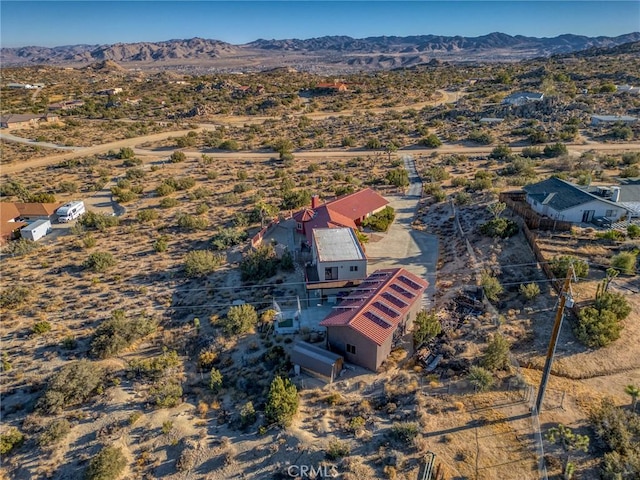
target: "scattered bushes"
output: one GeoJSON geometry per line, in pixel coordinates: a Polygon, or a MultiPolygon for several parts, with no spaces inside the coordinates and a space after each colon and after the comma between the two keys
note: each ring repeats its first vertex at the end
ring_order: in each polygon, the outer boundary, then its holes
{"type": "Polygon", "coordinates": [[[23,434],[16,428],[12,427],[5,433],[0,436],[0,454],[5,455],[12,451],[14,448],[18,448],[23,444],[25,439],[23,434]]]}
{"type": "Polygon", "coordinates": [[[223,376],[221,372],[216,368],[212,368],[210,373],[209,380],[209,387],[214,393],[218,393],[222,387],[223,381],[223,376]]]}
{"type": "Polygon", "coordinates": [[[510,367],[509,354],[510,350],[510,346],[506,338],[499,333],[496,333],[491,340],[486,348],[480,363],[482,367],[490,371],[501,370],[508,370],[510,367]]]}
{"type": "Polygon", "coordinates": [[[637,251],[625,251],[616,255],[612,258],[611,263],[612,267],[618,270],[622,273],[629,275],[633,275],[635,273],[638,253],[637,251]]]}
{"type": "Polygon", "coordinates": [[[487,132],[483,132],[479,130],[475,130],[470,132],[468,139],[473,142],[483,145],[489,145],[493,143],[494,139],[491,134],[487,132]]]}
{"type": "Polygon", "coordinates": [[[426,342],[427,342],[441,333],[442,329],[440,321],[435,313],[429,313],[425,310],[421,310],[415,317],[413,339],[415,347],[418,348],[426,342]]]}
{"type": "Polygon", "coordinates": [[[499,300],[499,295],[503,292],[503,288],[498,279],[487,272],[483,272],[481,276],[481,285],[488,300],[495,302],[499,300]]]}
{"type": "Polygon", "coordinates": [[[269,244],[260,244],[257,249],[248,253],[242,260],[240,264],[241,274],[242,281],[259,281],[271,277],[277,272],[278,264],[279,263],[273,246],[269,244]]]}
{"type": "Polygon", "coordinates": [[[90,254],[88,258],[83,263],[83,267],[92,271],[99,273],[104,272],[113,267],[117,264],[116,260],[110,253],[106,252],[95,252],[90,254]]]}
{"type": "Polygon", "coordinates": [[[389,171],[388,171],[385,177],[388,184],[401,188],[407,187],[410,184],[409,177],[407,170],[403,167],[398,167],[394,169],[389,171]]]}
{"type": "Polygon", "coordinates": [[[369,228],[374,231],[383,232],[387,231],[389,227],[395,218],[395,211],[391,206],[386,206],[383,210],[367,217],[362,223],[363,227],[369,228]]]}
{"type": "Polygon", "coordinates": [[[14,308],[24,303],[28,300],[31,295],[32,291],[30,288],[18,286],[8,288],[2,291],[0,295],[0,308],[14,308]]]}
{"type": "Polygon", "coordinates": [[[157,383],[152,386],[149,391],[150,399],[158,408],[172,408],[180,404],[183,393],[182,387],[178,381],[174,379],[168,379],[157,383]]]}
{"type": "Polygon", "coordinates": [[[154,357],[142,359],[135,359],[129,362],[128,369],[128,375],[132,377],[137,377],[147,379],[153,381],[158,381],[169,372],[171,372],[182,364],[175,350],[170,351],[165,351],[160,355],[154,357]]]}
{"type": "Polygon", "coordinates": [[[492,387],[494,383],[494,379],[491,372],[481,367],[476,366],[472,366],[467,376],[467,380],[473,385],[476,391],[482,392],[487,391],[492,387]]]}
{"type": "Polygon", "coordinates": [[[127,318],[123,310],[114,310],[110,318],[99,325],[94,334],[91,344],[91,355],[103,359],[115,355],[129,346],[136,340],[141,338],[155,331],[158,323],[153,319],[142,316],[137,318],[127,318]]]}
{"type": "Polygon", "coordinates": [[[537,283],[533,282],[526,284],[521,284],[519,288],[520,294],[528,301],[532,300],[537,297],[540,293],[540,288],[537,283]]]}
{"type": "Polygon", "coordinates": [[[235,228],[220,228],[214,235],[211,242],[215,250],[222,250],[243,243],[247,238],[247,233],[241,229],[235,228]]]}
{"type": "Polygon", "coordinates": [[[71,429],[70,423],[65,418],[53,420],[38,437],[38,444],[41,446],[48,446],[56,444],[63,440],[69,433],[71,429]]]}
{"type": "Polygon", "coordinates": [[[598,296],[593,306],[582,308],[579,313],[578,317],[578,321],[574,331],[578,339],[586,345],[593,348],[598,348],[606,346],[619,338],[622,326],[620,322],[629,315],[631,308],[624,296],[618,293],[603,292],[598,296]]]}
{"type": "Polygon", "coordinates": [[[519,227],[517,223],[511,220],[500,217],[499,218],[495,218],[481,225],[480,230],[483,234],[491,237],[508,238],[517,234],[519,230],[519,227]]]}
{"type": "Polygon", "coordinates": [[[125,469],[127,464],[127,460],[123,453],[121,448],[111,446],[107,446],[102,449],[99,454],[92,458],[87,469],[86,474],[87,480],[114,480],[118,479],[125,469]]]}
{"type": "Polygon", "coordinates": [[[169,158],[170,163],[179,163],[185,161],[187,157],[185,153],[181,151],[174,151],[169,158]]]}
{"type": "Polygon", "coordinates": [[[38,335],[43,334],[49,332],[52,328],[52,327],[51,323],[45,320],[37,322],[33,325],[31,330],[33,334],[38,335]]]}
{"type": "Polygon", "coordinates": [[[419,143],[420,145],[425,146],[429,148],[437,148],[441,146],[443,142],[439,139],[437,135],[433,134],[429,134],[421,139],[419,143]]]}
{"type": "Polygon", "coordinates": [[[21,238],[14,241],[9,242],[4,250],[4,252],[10,255],[20,257],[28,254],[39,249],[40,245],[33,241],[25,238],[21,238]]]}
{"type": "Polygon", "coordinates": [[[104,375],[103,369],[96,364],[87,360],[82,360],[64,365],[57,373],[52,376],[48,383],[45,393],[38,401],[36,407],[41,413],[48,414],[57,414],[67,407],[83,403],[97,392],[102,383],[104,375]]]}
{"type": "Polygon", "coordinates": [[[114,227],[119,225],[119,218],[115,216],[92,212],[93,211],[88,211],[79,217],[78,224],[84,227],[89,229],[93,229],[102,231],[108,228],[114,227]]]}
{"type": "Polygon", "coordinates": [[[572,264],[577,277],[582,278],[586,278],[589,272],[589,267],[586,261],[576,258],[578,257],[570,256],[566,256],[554,257],[550,263],[550,267],[553,274],[558,278],[562,278],[566,277],[568,270],[572,264]]]}
{"type": "Polygon", "coordinates": [[[185,266],[185,272],[188,277],[193,278],[205,276],[217,270],[225,262],[224,257],[209,250],[192,250],[186,255],[185,266]]]}
{"type": "Polygon", "coordinates": [[[390,435],[392,439],[402,443],[406,446],[410,445],[414,440],[417,436],[419,432],[419,427],[417,423],[413,422],[404,422],[400,423],[394,423],[391,429],[390,435]]]}
{"type": "Polygon", "coordinates": [[[282,427],[286,427],[290,425],[298,409],[299,401],[297,389],[295,385],[288,379],[284,379],[280,376],[276,376],[270,386],[265,409],[265,419],[268,424],[276,424],[282,427]]]}
{"type": "Polygon", "coordinates": [[[325,456],[330,460],[334,461],[347,456],[350,454],[350,447],[348,443],[341,441],[337,439],[332,439],[329,443],[325,452],[325,456]]]}
{"type": "Polygon", "coordinates": [[[142,223],[148,222],[154,220],[156,220],[159,216],[157,210],[153,209],[145,209],[137,212],[137,219],[142,223]]]}
{"type": "Polygon", "coordinates": [[[247,304],[230,307],[225,318],[222,321],[222,325],[224,330],[227,335],[236,335],[250,332],[255,326],[258,320],[258,315],[253,305],[247,304]]]}
{"type": "Polygon", "coordinates": [[[556,144],[544,146],[543,153],[548,158],[558,157],[562,155],[566,155],[568,152],[566,145],[562,143],[554,143],[556,144]]]}

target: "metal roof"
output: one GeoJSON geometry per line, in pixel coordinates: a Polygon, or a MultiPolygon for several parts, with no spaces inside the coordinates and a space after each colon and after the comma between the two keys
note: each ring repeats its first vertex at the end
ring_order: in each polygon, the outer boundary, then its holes
{"type": "Polygon", "coordinates": [[[589,193],[570,183],[555,177],[536,183],[528,185],[522,188],[530,198],[540,203],[548,206],[556,211],[562,211],[590,202],[594,200],[598,200],[616,206],[620,205],[589,193]]]}

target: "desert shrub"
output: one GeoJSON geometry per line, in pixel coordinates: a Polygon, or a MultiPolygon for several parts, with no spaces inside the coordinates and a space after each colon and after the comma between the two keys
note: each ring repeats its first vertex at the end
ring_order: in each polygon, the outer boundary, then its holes
{"type": "Polygon", "coordinates": [[[491,340],[485,350],[480,362],[481,366],[486,369],[491,371],[500,370],[507,370],[510,366],[509,356],[510,350],[510,346],[505,337],[498,333],[496,333],[491,340]]]}
{"type": "Polygon", "coordinates": [[[240,420],[241,428],[245,429],[254,424],[257,418],[256,412],[252,403],[253,402],[249,401],[244,404],[240,412],[240,420]]]}
{"type": "Polygon", "coordinates": [[[528,301],[532,300],[537,297],[540,293],[540,288],[537,283],[533,282],[526,284],[521,284],[519,288],[520,294],[528,301]]]}
{"type": "Polygon", "coordinates": [[[155,251],[160,253],[166,251],[168,248],[168,241],[167,237],[163,235],[155,240],[153,246],[153,247],[155,251]]]}
{"type": "Polygon", "coordinates": [[[439,182],[449,179],[450,175],[445,168],[439,166],[435,166],[426,170],[424,173],[425,180],[428,182],[439,182]]]}
{"type": "Polygon", "coordinates": [[[122,147],[117,155],[117,158],[122,159],[130,159],[135,157],[135,153],[133,149],[129,147],[122,147]]]}
{"type": "Polygon", "coordinates": [[[517,223],[511,220],[501,217],[495,218],[481,225],[480,230],[483,234],[491,237],[508,238],[517,234],[519,230],[519,227],[517,223]]]}
{"type": "Polygon", "coordinates": [[[157,186],[155,191],[158,196],[163,197],[164,197],[171,194],[175,192],[175,187],[167,183],[162,182],[158,187],[157,186]]]}
{"type": "Polygon", "coordinates": [[[469,133],[468,139],[473,142],[483,145],[488,145],[493,144],[494,140],[493,136],[489,133],[478,130],[474,130],[469,133]]]}
{"type": "Polygon", "coordinates": [[[458,192],[455,196],[454,200],[456,205],[461,206],[467,205],[471,203],[471,197],[468,193],[464,192],[458,192]]]}
{"type": "Polygon", "coordinates": [[[635,273],[638,253],[635,250],[634,252],[628,251],[624,251],[612,257],[611,262],[611,266],[616,269],[623,273],[628,275],[632,275],[635,273]]]}
{"type": "Polygon", "coordinates": [[[524,147],[522,151],[522,155],[523,157],[532,158],[537,158],[543,156],[543,153],[541,149],[537,147],[524,147]]]}
{"type": "Polygon", "coordinates": [[[236,335],[250,332],[255,326],[258,320],[258,315],[253,305],[247,304],[230,307],[225,317],[222,321],[222,325],[224,330],[227,335],[236,335]]]}
{"type": "Polygon", "coordinates": [[[463,177],[454,177],[451,181],[451,185],[454,187],[466,187],[468,186],[470,182],[467,178],[463,177]]]}
{"type": "Polygon", "coordinates": [[[12,451],[14,448],[18,448],[23,444],[25,439],[23,434],[16,428],[12,427],[5,433],[0,436],[0,454],[5,455],[12,451]]]}
{"type": "Polygon", "coordinates": [[[391,429],[390,434],[391,438],[407,446],[411,444],[417,436],[419,432],[419,425],[414,422],[402,422],[400,423],[394,423],[391,429]]]}
{"type": "Polygon", "coordinates": [[[170,163],[179,163],[185,161],[187,157],[185,153],[181,151],[174,151],[169,158],[170,163]]]}
{"type": "Polygon", "coordinates": [[[375,138],[369,138],[364,146],[368,149],[378,149],[382,148],[382,144],[379,139],[375,138]]]}
{"type": "Polygon", "coordinates": [[[543,154],[547,157],[551,158],[554,157],[558,157],[562,155],[566,155],[568,152],[566,145],[562,143],[556,143],[552,145],[546,145],[543,150],[543,154]]]}
{"type": "Polygon", "coordinates": [[[148,208],[150,209],[146,209],[138,211],[136,216],[138,220],[142,223],[148,222],[154,220],[156,220],[159,216],[157,210],[148,208]]]}
{"type": "Polygon", "coordinates": [[[209,225],[208,220],[205,218],[192,215],[188,214],[181,214],[178,219],[178,226],[186,230],[193,231],[198,230],[202,230],[206,229],[209,225]]]}
{"type": "Polygon", "coordinates": [[[149,358],[131,360],[128,365],[127,372],[130,377],[134,377],[141,378],[153,381],[157,381],[161,379],[169,373],[173,372],[181,365],[181,361],[176,351],[173,350],[169,351],[165,351],[160,355],[149,358]]]}
{"type": "Polygon", "coordinates": [[[47,446],[56,444],[63,440],[69,433],[71,429],[70,423],[66,419],[62,418],[63,419],[56,419],[49,423],[42,433],[38,436],[38,444],[41,446],[47,446]]]}
{"type": "Polygon", "coordinates": [[[121,203],[128,203],[136,199],[137,199],[137,195],[133,191],[129,190],[125,190],[121,188],[117,187],[112,187],[111,190],[112,195],[115,197],[116,202],[121,203]]]}
{"type": "Polygon", "coordinates": [[[41,321],[39,321],[34,324],[31,329],[32,333],[38,335],[43,334],[49,332],[52,328],[52,327],[51,323],[45,320],[41,321]]]}
{"type": "Polygon", "coordinates": [[[28,300],[32,293],[32,289],[25,287],[18,286],[5,289],[0,295],[0,308],[14,308],[24,303],[28,300]]]}
{"type": "Polygon", "coordinates": [[[580,310],[578,317],[578,322],[575,329],[576,336],[581,342],[590,347],[595,348],[603,347],[608,345],[619,338],[622,327],[614,313],[608,310],[601,310],[591,307],[585,307],[580,310]]]}
{"type": "Polygon", "coordinates": [[[107,252],[95,252],[90,254],[88,258],[83,262],[83,267],[87,269],[97,273],[104,272],[113,267],[118,263],[111,254],[107,252]]]}
{"type": "Polygon", "coordinates": [[[38,401],[36,407],[41,413],[48,414],[57,414],[67,407],[82,404],[97,392],[103,380],[104,372],[100,366],[87,360],[82,360],[64,365],[58,372],[51,377],[48,383],[44,394],[38,401]]]}
{"type": "Polygon", "coordinates": [[[290,425],[298,409],[299,401],[297,389],[295,385],[288,379],[284,379],[280,376],[276,376],[270,386],[265,409],[265,419],[268,424],[276,424],[282,427],[286,427],[290,425]]]}
{"type": "Polygon", "coordinates": [[[88,229],[93,229],[102,231],[108,228],[114,227],[119,225],[119,218],[115,216],[89,211],[79,217],[78,224],[88,229]]]}
{"type": "Polygon", "coordinates": [[[554,275],[559,278],[565,278],[572,263],[576,276],[579,278],[586,278],[589,272],[589,267],[587,262],[570,255],[566,256],[555,257],[551,260],[550,265],[551,270],[554,275]]]}
{"type": "Polygon", "coordinates": [[[131,180],[141,179],[145,178],[146,174],[147,173],[143,170],[139,168],[131,168],[126,171],[125,176],[126,179],[131,180]]]}
{"type": "Polygon", "coordinates": [[[596,233],[596,238],[614,241],[623,241],[625,238],[625,234],[620,231],[613,229],[612,229],[605,232],[600,232],[596,233]]]}
{"type": "Polygon", "coordinates": [[[599,294],[594,303],[594,307],[600,311],[607,310],[613,312],[618,320],[622,320],[628,317],[631,312],[631,307],[626,297],[622,294],[614,292],[604,292],[599,294]]]}
{"type": "Polygon", "coordinates": [[[97,244],[97,240],[96,239],[91,233],[86,233],[82,239],[82,243],[85,248],[93,248],[97,244]]]}
{"type": "Polygon", "coordinates": [[[429,313],[425,310],[421,310],[416,316],[414,324],[413,341],[417,349],[419,346],[435,337],[441,333],[442,329],[440,321],[435,313],[429,313]]]}
{"type": "Polygon", "coordinates": [[[490,154],[489,158],[494,160],[503,161],[509,160],[513,158],[513,154],[512,149],[505,145],[499,145],[494,148],[490,154]]]}
{"type": "Polygon", "coordinates": [[[251,190],[251,186],[248,183],[244,182],[240,182],[236,184],[235,184],[233,188],[233,193],[239,194],[247,192],[251,190]]]}
{"type": "Polygon", "coordinates": [[[499,300],[499,295],[503,292],[503,288],[498,279],[487,272],[483,272],[481,276],[481,285],[488,300],[495,302],[499,300]]]}
{"type": "Polygon", "coordinates": [[[471,383],[477,391],[488,391],[494,383],[494,379],[491,372],[481,367],[473,366],[470,370],[467,376],[467,380],[471,383]]]}
{"type": "Polygon", "coordinates": [[[212,368],[209,377],[209,387],[214,393],[218,393],[222,387],[223,381],[223,376],[221,372],[216,368],[212,368]]]}
{"type": "Polygon", "coordinates": [[[278,264],[278,260],[276,256],[274,246],[267,244],[262,244],[255,250],[248,253],[242,260],[240,264],[241,274],[242,281],[252,280],[250,281],[259,281],[271,277],[277,272],[278,264]]]}
{"type": "Polygon", "coordinates": [[[101,323],[95,331],[91,344],[90,351],[92,355],[98,358],[106,358],[115,355],[129,346],[136,340],[142,338],[156,330],[157,322],[153,319],[142,316],[135,318],[127,318],[123,310],[113,310],[111,318],[101,323]]]}
{"type": "Polygon", "coordinates": [[[311,200],[311,193],[307,190],[288,190],[283,192],[282,197],[282,201],[280,207],[284,210],[290,210],[297,209],[310,204],[311,200]]]}
{"type": "Polygon", "coordinates": [[[332,439],[329,443],[325,451],[325,456],[330,460],[334,461],[344,457],[349,456],[351,450],[349,444],[346,442],[341,441],[337,439],[332,439]]]}
{"type": "Polygon", "coordinates": [[[172,408],[180,404],[183,393],[182,387],[178,381],[174,379],[170,379],[161,381],[155,384],[150,388],[149,393],[151,401],[159,408],[172,408]]]}
{"type": "Polygon", "coordinates": [[[388,171],[385,177],[388,184],[398,187],[405,187],[410,184],[409,177],[407,170],[403,167],[398,167],[394,169],[389,171],[388,171]]]}
{"type": "Polygon", "coordinates": [[[222,250],[243,243],[247,238],[247,233],[241,229],[235,228],[220,228],[213,236],[211,242],[215,250],[222,250]]]}
{"type": "Polygon", "coordinates": [[[346,431],[353,433],[357,433],[363,430],[367,421],[361,416],[355,416],[357,417],[352,417],[349,421],[346,426],[346,431]]]}
{"type": "Polygon", "coordinates": [[[383,210],[367,217],[362,223],[363,227],[369,228],[374,231],[382,232],[387,231],[389,227],[395,218],[395,211],[391,206],[386,206],[383,210]]]}
{"type": "Polygon", "coordinates": [[[33,241],[25,238],[21,238],[14,241],[9,242],[4,250],[4,252],[10,255],[18,257],[26,255],[30,253],[39,249],[40,245],[33,241]]]}
{"type": "Polygon", "coordinates": [[[235,151],[240,150],[240,146],[236,140],[231,139],[223,141],[219,144],[218,148],[222,150],[224,150],[235,151]]]}
{"type": "Polygon", "coordinates": [[[640,226],[636,224],[632,224],[627,227],[627,235],[632,239],[640,238],[640,226]]]}
{"type": "Polygon", "coordinates": [[[165,197],[167,198],[163,198],[158,205],[162,208],[171,208],[176,206],[180,203],[179,202],[176,198],[172,197],[165,197]]]}
{"type": "Polygon", "coordinates": [[[127,465],[127,460],[120,447],[106,446],[94,457],[91,460],[85,474],[87,480],[114,480],[118,479],[125,469],[127,465]]]}
{"type": "Polygon", "coordinates": [[[425,146],[429,148],[437,148],[441,146],[443,142],[439,139],[437,135],[433,134],[429,134],[421,139],[419,143],[420,145],[425,146]]]}
{"type": "Polygon", "coordinates": [[[185,272],[188,277],[193,278],[205,276],[217,270],[224,262],[224,257],[209,250],[193,250],[187,253],[185,261],[185,272]]]}

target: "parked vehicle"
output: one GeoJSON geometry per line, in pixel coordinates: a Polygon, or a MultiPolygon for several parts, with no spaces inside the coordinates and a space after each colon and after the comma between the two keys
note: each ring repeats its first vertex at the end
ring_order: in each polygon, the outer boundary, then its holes
{"type": "Polygon", "coordinates": [[[58,223],[66,223],[74,220],[86,212],[85,206],[82,201],[73,201],[65,204],[58,208],[56,212],[58,216],[58,223]]]}
{"type": "Polygon", "coordinates": [[[20,231],[21,237],[29,240],[36,241],[43,237],[51,231],[51,222],[48,220],[42,219],[34,222],[24,227],[20,231]]]}

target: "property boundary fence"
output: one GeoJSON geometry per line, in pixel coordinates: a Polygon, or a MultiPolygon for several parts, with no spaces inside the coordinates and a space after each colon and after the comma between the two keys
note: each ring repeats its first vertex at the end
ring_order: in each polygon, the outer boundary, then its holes
{"type": "Polygon", "coordinates": [[[513,211],[519,215],[524,221],[528,227],[532,229],[570,231],[572,227],[571,223],[541,216],[530,207],[526,202],[526,192],[522,191],[514,191],[510,192],[502,192],[499,196],[499,200],[507,205],[513,211]]]}
{"type": "Polygon", "coordinates": [[[261,229],[258,233],[251,238],[250,243],[252,248],[257,248],[261,244],[264,237],[278,225],[281,221],[286,220],[293,217],[291,215],[284,217],[280,217],[273,220],[267,225],[261,229]]]}

